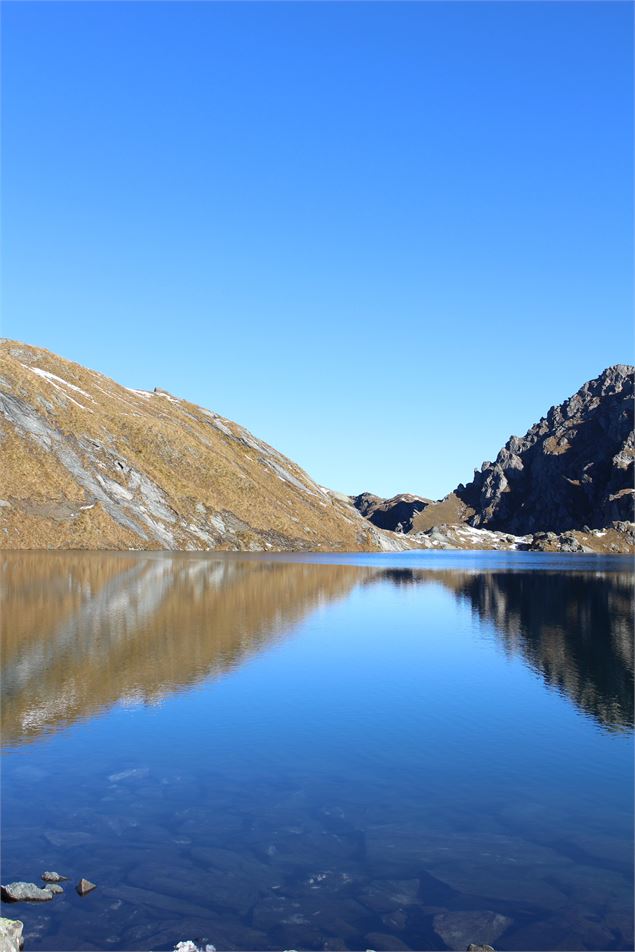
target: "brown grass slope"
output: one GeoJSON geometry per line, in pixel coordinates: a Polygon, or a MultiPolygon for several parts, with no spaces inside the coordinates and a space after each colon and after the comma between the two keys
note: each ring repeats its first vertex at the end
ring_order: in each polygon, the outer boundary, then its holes
{"type": "Polygon", "coordinates": [[[54,548],[117,549],[355,550],[405,547],[400,541],[378,531],[340,498],[317,485],[301,468],[237,424],[169,393],[131,390],[102,375],[45,350],[4,339],[0,343],[0,446],[3,460],[0,481],[0,547],[8,549],[54,548]]]}

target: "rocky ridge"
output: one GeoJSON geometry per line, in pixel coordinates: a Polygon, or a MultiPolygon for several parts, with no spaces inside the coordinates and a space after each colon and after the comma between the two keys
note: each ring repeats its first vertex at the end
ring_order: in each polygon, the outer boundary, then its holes
{"type": "Polygon", "coordinates": [[[498,454],[494,462],[485,461],[467,486],[459,485],[454,494],[475,513],[469,520],[471,525],[520,534],[541,531],[561,532],[583,528],[602,529],[617,521],[633,520],[635,437],[633,423],[634,367],[615,364],[584,385],[564,403],[555,406],[522,437],[512,436],[498,454]]]}
{"type": "Polygon", "coordinates": [[[511,548],[538,551],[587,552],[629,552],[635,547],[634,493],[635,434],[633,424],[634,367],[617,364],[582,386],[568,401],[554,407],[522,437],[511,436],[494,461],[485,461],[470,483],[460,486],[437,502],[406,493],[386,500],[367,492],[350,499],[364,517],[386,530],[406,533],[418,546],[450,548],[511,548]]]}

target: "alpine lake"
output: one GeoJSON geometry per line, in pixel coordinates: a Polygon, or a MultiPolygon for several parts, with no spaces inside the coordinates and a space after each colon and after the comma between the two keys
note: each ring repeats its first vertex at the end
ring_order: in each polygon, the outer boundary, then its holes
{"type": "Polygon", "coordinates": [[[47,551],[0,553],[2,596],[2,882],[38,882],[45,869],[69,876],[62,893],[43,903],[2,903],[2,915],[24,921],[25,950],[170,950],[182,939],[224,950],[462,950],[473,941],[504,950],[633,950],[633,566],[631,558],[528,553],[444,552],[373,555],[226,555],[214,553],[92,553],[47,551]],[[80,897],[73,886],[83,876],[98,888],[80,897]]]}

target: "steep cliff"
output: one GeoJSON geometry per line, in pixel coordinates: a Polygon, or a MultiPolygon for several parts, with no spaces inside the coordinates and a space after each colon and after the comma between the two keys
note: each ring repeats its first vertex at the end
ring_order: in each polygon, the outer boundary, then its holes
{"type": "Polygon", "coordinates": [[[635,453],[635,437],[633,429],[633,366],[615,365],[584,385],[567,401],[553,408],[522,437],[511,437],[493,462],[485,462],[468,485],[456,487],[455,494],[467,506],[475,511],[468,521],[474,526],[521,534],[539,531],[563,532],[570,529],[603,528],[615,521],[633,521],[633,472],[635,453]]]}

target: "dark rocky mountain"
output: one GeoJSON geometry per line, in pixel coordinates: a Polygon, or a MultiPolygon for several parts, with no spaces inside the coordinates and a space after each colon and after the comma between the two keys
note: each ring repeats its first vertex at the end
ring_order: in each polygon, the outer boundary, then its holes
{"type": "Polygon", "coordinates": [[[633,426],[633,366],[615,365],[584,385],[567,401],[553,408],[522,437],[512,436],[493,462],[485,462],[467,486],[460,485],[455,491],[456,496],[475,513],[467,520],[474,526],[513,533],[518,535],[547,530],[557,532],[587,527],[601,529],[616,521],[633,521],[633,473],[635,454],[635,436],[633,426]]]}
{"type": "Polygon", "coordinates": [[[355,507],[362,515],[379,528],[400,532],[408,533],[412,528],[415,514],[422,511],[431,503],[430,499],[406,493],[397,495],[389,499],[383,499],[369,492],[365,492],[355,497],[351,497],[355,507]]]}
{"type": "Polygon", "coordinates": [[[588,530],[610,530],[610,546],[621,545],[615,534],[622,535],[630,547],[633,523],[635,440],[633,411],[635,367],[616,364],[585,384],[568,401],[554,407],[522,437],[512,436],[493,462],[485,462],[469,484],[462,484],[437,503],[408,493],[385,500],[366,492],[351,499],[360,513],[380,528],[406,533],[417,540],[441,527],[467,527],[524,537],[536,534],[535,545],[528,538],[524,546],[558,550],[560,540],[550,536],[581,530],[589,539],[572,541],[566,536],[564,546],[602,543],[599,536],[591,538],[588,530]]]}

